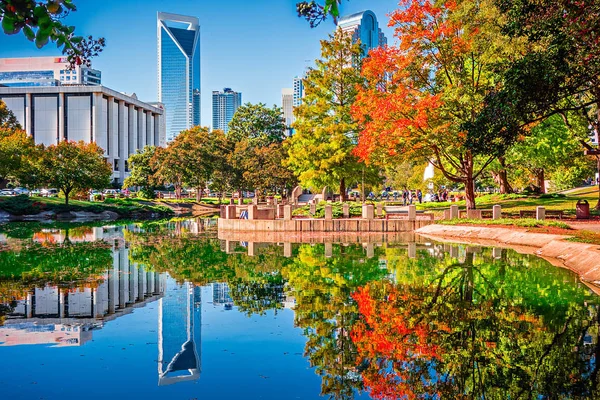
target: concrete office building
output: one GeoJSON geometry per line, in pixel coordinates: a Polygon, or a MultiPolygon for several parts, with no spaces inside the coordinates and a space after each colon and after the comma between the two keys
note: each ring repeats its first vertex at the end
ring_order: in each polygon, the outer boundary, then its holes
{"type": "Polygon", "coordinates": [[[228,133],[229,127],[228,125],[236,111],[242,104],[242,93],[233,91],[231,88],[224,88],[223,92],[215,91],[212,92],[212,115],[213,113],[212,129],[218,129],[222,130],[226,133],[228,133]]]}
{"type": "Polygon", "coordinates": [[[38,144],[51,145],[64,140],[94,142],[104,149],[104,155],[113,167],[113,180],[120,185],[129,173],[126,163],[129,156],[146,145],[165,146],[164,107],[160,104],[151,105],[138,100],[135,95],[128,96],[102,86],[55,86],[53,87],[0,87],[0,97],[15,115],[23,128],[38,144]]]}
{"type": "Polygon", "coordinates": [[[360,40],[363,50],[363,58],[367,56],[369,51],[375,48],[385,46],[387,43],[387,39],[379,27],[377,19],[374,13],[369,10],[368,10],[343,17],[339,20],[338,28],[345,32],[350,32],[354,42],[360,40]]]}
{"type": "Polygon", "coordinates": [[[291,136],[292,132],[291,125],[295,122],[295,118],[293,113],[294,105],[293,107],[294,101],[294,90],[291,88],[283,88],[282,91],[282,105],[283,115],[285,122],[287,128],[286,131],[287,136],[291,136]]]}
{"type": "Polygon", "coordinates": [[[101,85],[101,72],[97,70],[83,66],[76,66],[72,69],[69,68],[67,57],[61,56],[59,57],[38,57],[16,58],[0,58],[0,86],[15,87],[42,86],[81,85],[101,85]]]}
{"type": "Polygon", "coordinates": [[[166,135],[167,143],[171,141],[182,131],[200,124],[200,35],[199,20],[195,17],[159,12],[157,16],[158,78],[158,100],[166,106],[166,135]]]}

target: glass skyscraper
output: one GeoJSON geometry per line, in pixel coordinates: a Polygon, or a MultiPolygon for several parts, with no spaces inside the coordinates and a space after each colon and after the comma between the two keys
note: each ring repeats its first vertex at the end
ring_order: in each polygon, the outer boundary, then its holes
{"type": "Polygon", "coordinates": [[[166,135],[167,143],[171,141],[182,131],[200,123],[200,31],[198,18],[174,14],[159,12],[157,20],[158,66],[158,101],[164,104],[166,113],[166,135]]]}
{"type": "Polygon", "coordinates": [[[367,56],[369,51],[375,48],[385,46],[387,43],[387,39],[379,27],[377,19],[374,13],[370,10],[357,13],[343,17],[339,20],[338,28],[345,32],[350,32],[354,42],[360,40],[363,50],[362,58],[367,56]]]}
{"type": "Polygon", "coordinates": [[[228,125],[237,109],[242,103],[242,92],[236,92],[229,88],[224,88],[223,92],[215,91],[212,92],[213,109],[212,112],[213,116],[212,129],[219,129],[228,134],[229,129],[228,125]]]}

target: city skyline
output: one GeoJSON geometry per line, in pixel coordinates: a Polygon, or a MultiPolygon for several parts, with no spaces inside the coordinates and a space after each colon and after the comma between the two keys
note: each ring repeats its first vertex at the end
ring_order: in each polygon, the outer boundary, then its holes
{"type": "MultiPolygon", "coordinates": [[[[326,38],[335,28],[331,18],[312,30],[306,21],[297,17],[295,6],[296,1],[262,1],[250,7],[246,2],[234,0],[225,12],[217,3],[173,1],[166,6],[160,1],[148,0],[141,9],[137,4],[108,0],[103,8],[99,8],[90,3],[77,2],[78,11],[69,15],[67,19],[68,23],[77,27],[77,33],[107,38],[107,46],[102,54],[93,60],[93,67],[102,72],[103,85],[129,93],[136,93],[139,99],[148,102],[157,101],[156,22],[156,12],[161,11],[199,17],[201,33],[201,79],[202,83],[201,114],[202,125],[210,126],[212,117],[211,91],[231,86],[244,93],[244,102],[274,104],[281,106],[281,88],[289,87],[294,76],[301,75],[307,65],[311,65],[320,54],[320,40],[326,38]],[[264,13],[264,6],[269,6],[269,13],[264,13]],[[130,15],[136,15],[135,22],[131,21],[130,15]]],[[[54,46],[47,46],[39,50],[21,35],[0,37],[0,57],[21,57],[54,56],[61,55],[54,46]]],[[[342,5],[341,14],[346,15],[369,9],[376,14],[387,36],[391,37],[392,30],[387,27],[387,13],[397,7],[397,1],[381,1],[353,0],[342,5]]]]}

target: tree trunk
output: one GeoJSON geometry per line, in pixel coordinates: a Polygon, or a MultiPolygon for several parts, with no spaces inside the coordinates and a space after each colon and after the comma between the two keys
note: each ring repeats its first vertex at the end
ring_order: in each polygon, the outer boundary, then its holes
{"type": "Polygon", "coordinates": [[[540,189],[540,193],[546,193],[544,181],[545,181],[545,172],[543,168],[539,168],[541,169],[536,169],[535,173],[536,177],[536,184],[540,189]]]}
{"type": "Polygon", "coordinates": [[[508,181],[506,166],[506,161],[504,157],[499,157],[498,160],[501,166],[502,167],[497,176],[500,189],[500,194],[509,194],[514,192],[508,181]]]}
{"type": "Polygon", "coordinates": [[[340,200],[341,202],[345,202],[346,200],[346,189],[345,178],[342,178],[340,182],[340,188],[339,186],[340,194],[340,200]]]}
{"type": "Polygon", "coordinates": [[[199,202],[201,201],[201,190],[200,188],[196,188],[196,201],[199,202]]]}
{"type": "Polygon", "coordinates": [[[69,195],[71,190],[64,190],[63,188],[63,192],[65,195],[65,205],[69,206],[69,195]]]}
{"type": "Polygon", "coordinates": [[[474,183],[474,179],[472,178],[472,174],[471,173],[466,179],[464,183],[465,184],[465,188],[466,208],[469,209],[476,209],[475,196],[474,183]]]}

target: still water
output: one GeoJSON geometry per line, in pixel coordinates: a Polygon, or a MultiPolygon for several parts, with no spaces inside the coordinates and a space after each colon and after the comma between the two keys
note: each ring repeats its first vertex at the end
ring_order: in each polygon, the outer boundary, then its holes
{"type": "Polygon", "coordinates": [[[572,274],[540,259],[506,250],[434,243],[417,236],[387,240],[364,238],[358,243],[249,243],[218,240],[214,224],[208,220],[144,223],[116,226],[93,226],[20,224],[0,225],[0,399],[307,399],[486,398],[491,399],[598,398],[598,296],[572,274]]]}

